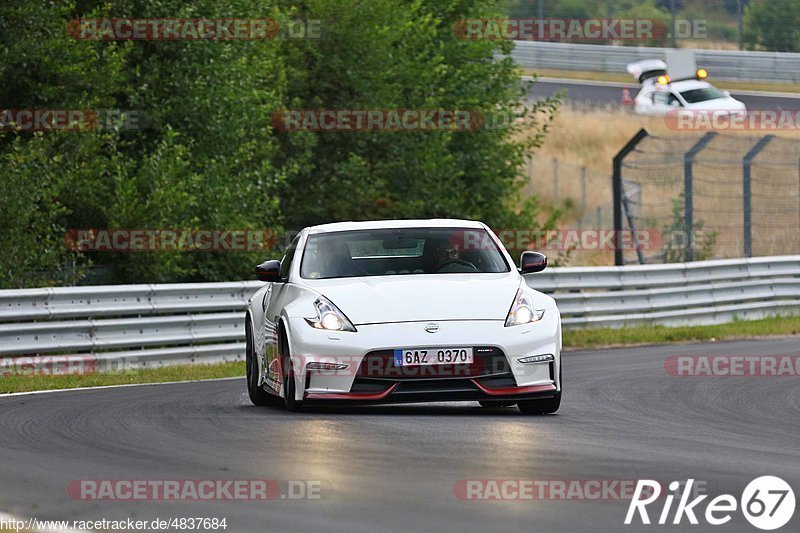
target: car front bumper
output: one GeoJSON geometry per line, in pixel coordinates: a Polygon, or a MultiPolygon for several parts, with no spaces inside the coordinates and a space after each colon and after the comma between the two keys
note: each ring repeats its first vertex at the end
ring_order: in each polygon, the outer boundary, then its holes
{"type": "Polygon", "coordinates": [[[312,328],[302,318],[290,320],[289,332],[293,370],[298,400],[315,401],[398,402],[473,400],[517,400],[551,397],[561,389],[560,377],[561,325],[557,309],[548,309],[540,322],[506,328],[501,320],[437,321],[439,331],[429,334],[424,328],[431,321],[359,325],[356,332],[326,331],[312,328]],[[395,367],[392,355],[396,348],[473,347],[474,364],[395,367]],[[518,359],[536,355],[553,356],[545,362],[523,363],[518,359]]]}

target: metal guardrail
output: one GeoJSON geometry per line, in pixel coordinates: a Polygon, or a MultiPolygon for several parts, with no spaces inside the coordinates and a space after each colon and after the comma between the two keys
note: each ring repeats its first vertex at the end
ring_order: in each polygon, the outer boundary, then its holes
{"type": "MultiPolygon", "coordinates": [[[[517,41],[511,56],[522,67],[533,68],[602,72],[626,73],[626,65],[632,62],[647,59],[664,59],[668,48],[575,44],[532,41],[517,41]]],[[[709,70],[713,78],[724,80],[759,81],[800,81],[800,53],[712,50],[695,50],[697,65],[709,70]]]]}
{"type": "Polygon", "coordinates": [[[11,358],[28,356],[26,363],[34,367],[61,364],[68,366],[71,361],[104,370],[188,363],[211,363],[243,359],[244,352],[244,310],[246,302],[262,283],[252,282],[141,285],[121,285],[9,290],[0,291],[0,376],[11,358]],[[52,359],[41,361],[34,356],[53,354],[66,355],[53,363],[52,359]]]}
{"type": "Polygon", "coordinates": [[[800,313],[800,255],[730,260],[721,260],[689,263],[615,267],[586,267],[554,269],[525,277],[529,286],[550,294],[557,300],[565,327],[620,327],[646,324],[671,326],[719,324],[737,319],[749,320],[778,315],[800,313]]]}
{"type": "MultiPolygon", "coordinates": [[[[258,282],[223,283],[103,286],[12,290],[0,291],[0,376],[9,360],[29,359],[29,365],[48,365],[36,356],[62,354],[69,360],[90,361],[101,370],[186,363],[210,363],[244,358],[244,308],[247,300],[262,284],[258,282]]],[[[557,268],[525,277],[529,286],[553,295],[559,303],[565,328],[588,327],[617,327],[640,324],[708,324],[800,312],[800,256],[777,257],[646,266],[557,268]]]]}

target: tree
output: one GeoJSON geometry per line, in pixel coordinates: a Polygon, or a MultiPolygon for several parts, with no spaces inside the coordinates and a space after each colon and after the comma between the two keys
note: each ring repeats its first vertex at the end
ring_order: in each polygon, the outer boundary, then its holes
{"type": "MultiPolygon", "coordinates": [[[[495,52],[510,52],[512,42],[460,39],[453,30],[454,23],[463,18],[501,16],[488,9],[492,1],[422,0],[400,3],[390,0],[376,0],[353,7],[347,0],[310,0],[297,16],[326,20],[325,38],[318,42],[286,43],[296,58],[287,64],[304,66],[290,72],[289,92],[294,96],[295,107],[309,109],[471,109],[502,116],[519,114],[518,103],[526,92],[510,59],[493,60],[495,52]]],[[[278,152],[290,154],[300,149],[307,151],[295,175],[286,181],[287,188],[282,194],[282,207],[290,227],[344,219],[451,216],[485,219],[490,224],[518,224],[528,213],[517,219],[520,165],[528,143],[515,137],[521,128],[520,123],[510,123],[504,128],[474,132],[353,132],[287,133],[279,135],[286,148],[278,152]]],[[[543,130],[554,108],[553,100],[535,106],[525,114],[543,130]]]]}
{"type": "Polygon", "coordinates": [[[2,101],[16,108],[127,109],[142,113],[142,128],[70,132],[0,132],[0,204],[5,235],[0,236],[0,287],[62,283],[66,263],[74,274],[94,265],[110,271],[113,282],[209,281],[249,278],[254,264],[268,252],[229,253],[165,252],[135,253],[80,252],[63,243],[69,228],[274,230],[347,219],[447,216],[482,219],[496,227],[537,227],[535,200],[521,201],[519,173],[525,151],[541,141],[558,103],[552,99],[523,110],[518,104],[527,91],[512,60],[494,57],[511,51],[512,42],[462,39],[453,27],[462,18],[500,17],[493,0],[377,0],[355,3],[343,0],[245,0],[184,2],[177,0],[83,0],[78,7],[10,0],[0,5],[0,41],[10,52],[0,69],[2,101]],[[148,41],[118,42],[75,40],[66,31],[70,19],[114,16],[158,18],[273,18],[285,27],[291,18],[323,21],[323,38],[244,41],[148,41]],[[513,119],[480,131],[396,132],[281,132],[271,127],[273,113],[288,109],[411,109],[468,110],[513,119]],[[532,134],[522,135],[533,124],[532,134]]]}
{"type": "Polygon", "coordinates": [[[663,263],[677,263],[686,261],[690,232],[694,248],[692,256],[694,261],[702,261],[714,258],[714,251],[719,235],[718,231],[705,232],[703,220],[695,221],[691,229],[686,225],[684,216],[685,210],[685,196],[682,192],[677,199],[672,199],[672,220],[670,225],[664,227],[662,232],[665,238],[662,247],[663,263]]]}
{"type": "Polygon", "coordinates": [[[800,51],[800,0],[754,0],[745,8],[745,41],[749,49],[761,49],[782,52],[795,52],[800,51]]]}

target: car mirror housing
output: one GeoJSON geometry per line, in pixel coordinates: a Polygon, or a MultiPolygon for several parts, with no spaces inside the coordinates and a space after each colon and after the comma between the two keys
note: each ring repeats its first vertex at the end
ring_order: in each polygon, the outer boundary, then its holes
{"type": "Polygon", "coordinates": [[[522,274],[534,273],[543,271],[547,266],[547,256],[539,252],[530,251],[526,251],[521,254],[520,269],[522,274]]]}
{"type": "Polygon", "coordinates": [[[281,282],[280,271],[281,262],[277,260],[268,260],[256,266],[255,271],[257,279],[264,282],[281,282]]]}

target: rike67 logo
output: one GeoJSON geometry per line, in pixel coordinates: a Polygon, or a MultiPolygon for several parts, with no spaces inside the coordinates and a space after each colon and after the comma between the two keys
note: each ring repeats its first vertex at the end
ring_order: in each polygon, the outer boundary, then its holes
{"type": "MultiPolygon", "coordinates": [[[[790,485],[782,479],[774,476],[762,476],[751,481],[745,488],[738,502],[733,495],[725,494],[719,495],[707,502],[703,513],[700,506],[709,495],[700,495],[690,501],[694,479],[688,479],[685,486],[677,481],[671,482],[668,487],[670,492],[665,497],[662,509],[657,518],[657,524],[664,525],[668,523],[675,525],[681,524],[684,517],[690,524],[698,525],[698,516],[711,525],[722,525],[729,522],[739,506],[747,521],[760,530],[775,530],[787,524],[793,516],[796,502],[794,493],[790,485]],[[677,496],[678,502],[673,513],[672,505],[677,496]],[[683,486],[682,494],[676,493],[683,486]]],[[[628,525],[632,524],[637,515],[642,524],[651,524],[651,518],[646,507],[660,499],[662,490],[660,482],[652,480],[639,480],[630,503],[624,523],[628,525]]]]}

